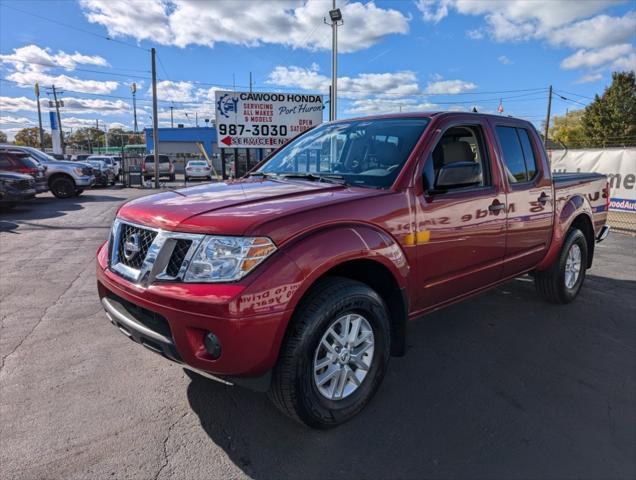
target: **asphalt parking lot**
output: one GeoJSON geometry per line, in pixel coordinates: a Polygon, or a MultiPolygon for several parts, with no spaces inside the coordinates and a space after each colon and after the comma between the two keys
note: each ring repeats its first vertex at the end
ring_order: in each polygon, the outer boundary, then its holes
{"type": "Polygon", "coordinates": [[[88,190],[82,197],[59,201],[47,195],[0,217],[0,355],[0,478],[127,478],[228,479],[335,478],[632,479],[636,477],[636,238],[614,233],[598,247],[594,266],[578,299],[569,306],[553,306],[539,301],[529,277],[513,281],[489,293],[421,319],[410,326],[408,356],[391,360],[389,372],[378,394],[362,414],[340,428],[325,432],[312,431],[294,423],[279,413],[264,395],[203,380],[191,381],[178,366],[127,340],[107,319],[96,296],[94,253],[105,238],[118,204],[148,191],[129,189],[88,190]]]}

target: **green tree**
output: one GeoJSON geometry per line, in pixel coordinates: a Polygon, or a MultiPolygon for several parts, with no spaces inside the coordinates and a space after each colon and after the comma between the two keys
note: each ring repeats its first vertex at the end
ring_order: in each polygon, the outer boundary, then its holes
{"type": "MultiPolygon", "coordinates": [[[[39,127],[31,127],[29,128],[25,128],[20,130],[16,133],[14,143],[17,145],[35,147],[40,147],[39,138],[39,127]]],[[[52,141],[51,136],[48,132],[44,132],[44,148],[52,148],[52,141]]]]}
{"type": "Polygon", "coordinates": [[[128,142],[128,138],[129,134],[120,128],[113,128],[108,131],[108,142],[109,146],[116,147],[120,147],[126,145],[128,142]]]}
{"type": "Polygon", "coordinates": [[[589,146],[594,147],[617,146],[631,146],[636,145],[636,74],[632,72],[613,72],[612,77],[612,83],[604,92],[602,96],[596,95],[594,101],[586,107],[582,119],[583,128],[589,146]]]}
{"type": "Polygon", "coordinates": [[[0,143],[7,143],[8,140],[7,137],[6,133],[2,131],[0,131],[0,143]]]}
{"type": "Polygon", "coordinates": [[[554,141],[563,144],[568,148],[582,148],[587,146],[588,144],[582,121],[584,109],[568,112],[562,116],[554,116],[552,120],[552,126],[550,127],[549,138],[554,141]]]}
{"type": "Polygon", "coordinates": [[[74,148],[88,152],[91,152],[93,148],[100,146],[105,146],[105,140],[104,138],[105,132],[94,127],[85,127],[74,130],[68,139],[68,144],[74,148]]]}

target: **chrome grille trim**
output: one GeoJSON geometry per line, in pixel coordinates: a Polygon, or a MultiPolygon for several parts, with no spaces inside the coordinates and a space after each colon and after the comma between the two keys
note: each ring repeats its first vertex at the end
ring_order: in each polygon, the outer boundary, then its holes
{"type": "Polygon", "coordinates": [[[113,224],[111,235],[112,246],[109,246],[110,254],[110,264],[111,270],[126,279],[141,286],[148,286],[156,280],[169,281],[183,281],[187,268],[194,253],[205,236],[201,234],[193,234],[169,231],[137,224],[116,218],[113,224]],[[122,241],[121,233],[124,226],[155,232],[155,236],[147,251],[140,268],[136,269],[125,264],[119,259],[120,245],[122,241]],[[190,240],[190,246],[182,262],[177,275],[168,275],[167,270],[174,250],[178,240],[190,240]]]}

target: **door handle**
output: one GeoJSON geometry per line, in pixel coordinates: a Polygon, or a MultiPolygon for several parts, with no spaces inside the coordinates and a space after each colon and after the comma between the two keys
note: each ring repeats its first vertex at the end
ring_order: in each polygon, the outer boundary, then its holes
{"type": "Polygon", "coordinates": [[[544,205],[550,200],[550,196],[548,195],[544,192],[542,192],[537,201],[543,205],[544,205]]]}
{"type": "Polygon", "coordinates": [[[503,203],[501,203],[497,200],[496,200],[487,208],[492,212],[497,212],[505,209],[505,204],[503,203]]]}

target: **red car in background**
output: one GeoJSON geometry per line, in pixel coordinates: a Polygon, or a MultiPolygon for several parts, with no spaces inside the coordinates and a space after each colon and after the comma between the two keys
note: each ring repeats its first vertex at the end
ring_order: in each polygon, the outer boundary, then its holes
{"type": "Polygon", "coordinates": [[[36,193],[42,193],[49,190],[46,175],[47,167],[41,164],[35,159],[28,154],[22,153],[0,151],[0,171],[8,171],[31,175],[35,181],[34,186],[36,193]]]}

